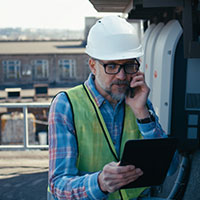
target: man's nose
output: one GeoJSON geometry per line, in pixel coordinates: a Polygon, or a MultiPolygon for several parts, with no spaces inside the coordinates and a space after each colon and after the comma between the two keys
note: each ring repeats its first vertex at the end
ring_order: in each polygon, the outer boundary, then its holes
{"type": "Polygon", "coordinates": [[[126,78],[126,74],[123,67],[122,67],[118,73],[116,74],[116,78],[118,78],[120,80],[125,80],[126,78]]]}

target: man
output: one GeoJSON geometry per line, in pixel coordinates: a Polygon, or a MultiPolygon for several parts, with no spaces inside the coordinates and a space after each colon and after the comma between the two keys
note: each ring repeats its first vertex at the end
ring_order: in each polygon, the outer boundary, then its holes
{"type": "Polygon", "coordinates": [[[92,73],[84,84],[57,95],[53,100],[49,114],[49,189],[53,199],[136,199],[147,188],[140,188],[125,190],[120,190],[121,187],[137,179],[144,174],[142,170],[132,165],[124,166],[120,166],[120,160],[125,142],[129,139],[135,139],[165,137],[166,136],[158,122],[158,117],[156,116],[152,105],[148,99],[149,89],[145,82],[144,74],[139,71],[139,62],[137,58],[143,55],[142,48],[133,27],[122,18],[113,16],[108,16],[98,21],[90,30],[87,41],[86,52],[90,57],[89,64],[92,73]]]}

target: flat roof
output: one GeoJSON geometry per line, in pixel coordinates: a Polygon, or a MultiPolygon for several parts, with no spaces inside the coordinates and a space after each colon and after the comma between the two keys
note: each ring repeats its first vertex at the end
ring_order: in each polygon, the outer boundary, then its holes
{"type": "Polygon", "coordinates": [[[0,41],[0,55],[11,55],[15,54],[19,55],[28,54],[84,54],[85,52],[85,47],[81,44],[83,44],[83,41],[5,41],[0,41]]]}

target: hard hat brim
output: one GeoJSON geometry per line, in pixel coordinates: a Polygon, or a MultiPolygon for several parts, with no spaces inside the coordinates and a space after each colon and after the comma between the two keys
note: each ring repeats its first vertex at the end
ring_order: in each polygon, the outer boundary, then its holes
{"type": "Polygon", "coordinates": [[[135,49],[123,52],[119,52],[119,53],[116,52],[112,54],[113,53],[111,53],[107,55],[105,54],[101,55],[98,51],[98,53],[94,51],[89,51],[89,48],[88,50],[86,46],[86,50],[85,52],[91,57],[95,59],[102,60],[121,60],[137,58],[143,56],[144,52],[143,54],[142,46],[140,46],[137,50],[135,49]]]}

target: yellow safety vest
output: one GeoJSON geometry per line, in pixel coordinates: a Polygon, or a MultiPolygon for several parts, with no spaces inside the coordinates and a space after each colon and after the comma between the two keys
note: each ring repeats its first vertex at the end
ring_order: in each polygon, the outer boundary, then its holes
{"type": "MultiPolygon", "coordinates": [[[[102,170],[105,165],[110,162],[114,161],[118,162],[121,158],[124,147],[126,141],[130,139],[141,139],[143,138],[139,130],[137,125],[135,116],[131,109],[128,105],[125,105],[125,113],[124,122],[122,130],[123,130],[121,139],[120,154],[119,158],[117,154],[113,143],[101,113],[86,85],[80,85],[67,91],[68,98],[72,107],[74,121],[77,139],[78,150],[78,154],[77,167],[80,172],[89,173],[96,172],[102,170]]],[[[122,189],[116,192],[109,194],[109,199],[115,200],[120,199],[126,200],[138,197],[146,188],[135,188],[133,189],[122,189]]],[[[133,156],[136,152],[133,152],[133,156]]]]}

